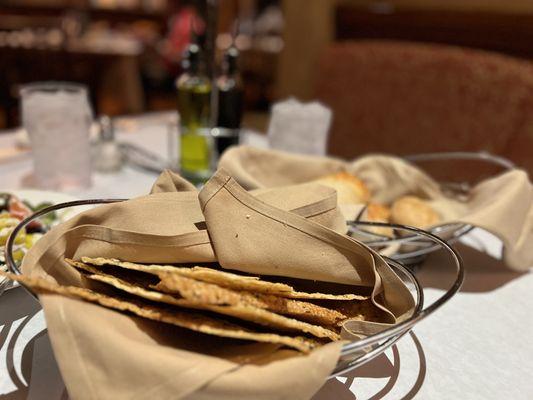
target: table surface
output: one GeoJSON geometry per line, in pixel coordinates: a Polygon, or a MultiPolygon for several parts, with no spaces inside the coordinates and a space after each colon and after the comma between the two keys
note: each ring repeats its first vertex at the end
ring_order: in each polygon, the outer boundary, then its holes
{"type": "MultiPolygon", "coordinates": [[[[418,325],[394,346],[379,357],[345,376],[329,380],[315,396],[314,400],[338,399],[481,399],[533,399],[533,307],[533,273],[511,271],[500,261],[501,244],[497,238],[476,228],[457,247],[463,257],[467,272],[465,283],[460,293],[441,309],[418,325]]],[[[0,298],[0,399],[68,399],[67,394],[56,364],[47,334],[43,314],[38,303],[21,288],[6,291],[0,298]]],[[[68,193],[81,198],[106,197],[130,197],[147,193],[157,175],[136,168],[126,167],[120,173],[111,175],[95,174],[91,189],[68,193]]],[[[418,272],[418,276],[426,291],[426,305],[441,295],[450,277],[441,269],[445,262],[443,254],[434,254],[427,259],[418,272]]],[[[164,157],[167,140],[165,127],[153,125],[143,127],[132,132],[118,134],[118,139],[144,146],[164,157]]],[[[31,159],[29,155],[0,163],[1,190],[22,188],[22,179],[32,171],[31,159]]],[[[0,148],[12,146],[15,140],[15,134],[0,134],[0,148]]],[[[249,133],[245,139],[248,143],[264,146],[264,140],[259,136],[249,133]]]]}

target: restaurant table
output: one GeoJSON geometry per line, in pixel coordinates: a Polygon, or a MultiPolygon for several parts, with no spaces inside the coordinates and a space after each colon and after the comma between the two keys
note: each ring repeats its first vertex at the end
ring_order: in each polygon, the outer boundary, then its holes
{"type": "MultiPolygon", "coordinates": [[[[500,260],[502,246],[500,241],[489,233],[475,229],[456,246],[463,258],[466,269],[466,279],[462,289],[451,301],[419,324],[395,345],[367,364],[343,376],[327,381],[313,399],[317,400],[372,399],[533,399],[533,273],[510,271],[500,260]]],[[[69,399],[57,366],[46,331],[46,324],[38,302],[21,287],[6,291],[0,298],[0,399],[69,399]]],[[[127,166],[117,174],[95,174],[91,189],[69,192],[78,198],[111,197],[131,197],[147,193],[157,175],[138,168],[127,166]]],[[[425,292],[427,305],[442,294],[449,276],[443,272],[444,254],[436,253],[429,256],[419,268],[417,275],[423,286],[430,288],[425,292]]],[[[118,139],[143,146],[162,156],[166,154],[167,132],[163,126],[148,126],[128,132],[118,132],[118,139]]],[[[23,178],[32,171],[30,154],[18,154],[13,159],[0,161],[0,174],[1,190],[22,188],[23,178]]],[[[260,146],[267,145],[263,136],[247,132],[243,139],[250,144],[260,146]]],[[[14,145],[16,134],[0,134],[0,150],[14,145]]]]}

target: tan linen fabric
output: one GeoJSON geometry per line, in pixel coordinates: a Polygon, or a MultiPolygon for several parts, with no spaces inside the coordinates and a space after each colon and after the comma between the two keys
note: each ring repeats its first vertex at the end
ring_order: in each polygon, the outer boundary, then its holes
{"type": "MultiPolygon", "coordinates": [[[[374,304],[385,311],[384,327],[408,317],[413,311],[413,298],[405,286],[379,255],[357,242],[338,233],[346,229],[344,219],[338,208],[334,190],[314,184],[306,184],[276,189],[263,189],[248,193],[223,171],[219,171],[199,193],[192,185],[170,172],[163,173],[153,187],[152,194],[123,202],[100,206],[82,213],[54,228],[41,239],[25,257],[22,268],[24,273],[39,276],[64,284],[83,286],[91,284],[64,261],[65,257],[78,259],[82,256],[116,257],[135,262],[166,263],[217,261],[224,267],[250,272],[355,284],[372,293],[374,304]]],[[[178,398],[197,399],[217,398],[228,399],[306,399],[316,392],[336,365],[342,342],[330,343],[306,355],[272,345],[231,340],[205,335],[123,314],[91,304],[56,295],[40,295],[54,352],[70,396],[74,399],[178,398]]],[[[344,338],[355,338],[370,331],[369,323],[352,321],[342,333],[344,338]]]]}
{"type": "Polygon", "coordinates": [[[431,206],[441,215],[442,223],[461,222],[483,228],[499,237],[504,242],[504,259],[508,267],[517,270],[525,270],[533,265],[533,187],[525,171],[517,169],[506,172],[477,184],[471,191],[467,198],[463,200],[451,197],[442,192],[438,184],[424,172],[400,158],[384,155],[368,155],[350,162],[332,158],[298,155],[275,151],[242,146],[232,148],[225,152],[219,164],[219,168],[225,168],[246,190],[298,184],[314,180],[328,174],[341,171],[352,173],[364,181],[372,193],[374,202],[389,203],[401,195],[413,194],[429,199],[431,206]]]}

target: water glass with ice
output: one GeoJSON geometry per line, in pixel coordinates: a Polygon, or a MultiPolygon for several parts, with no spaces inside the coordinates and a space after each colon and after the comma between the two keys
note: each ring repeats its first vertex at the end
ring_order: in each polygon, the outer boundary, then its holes
{"type": "Polygon", "coordinates": [[[21,90],[21,105],[23,126],[27,132],[31,142],[34,165],[33,179],[35,186],[42,189],[67,191],[88,188],[91,184],[91,152],[89,138],[90,129],[93,118],[86,87],[80,84],[57,82],[44,82],[25,85],[21,90]]]}

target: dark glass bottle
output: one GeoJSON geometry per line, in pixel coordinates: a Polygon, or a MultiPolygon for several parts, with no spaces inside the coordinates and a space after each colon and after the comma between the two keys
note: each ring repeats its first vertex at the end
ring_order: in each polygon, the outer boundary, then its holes
{"type": "Polygon", "coordinates": [[[178,111],[180,115],[180,161],[182,174],[193,182],[200,182],[208,178],[211,170],[212,150],[212,141],[209,134],[211,94],[211,81],[205,74],[202,64],[200,48],[197,44],[191,44],[184,57],[184,73],[179,76],[176,81],[178,111]]]}
{"type": "Polygon", "coordinates": [[[216,125],[219,129],[217,139],[217,150],[220,155],[227,147],[238,143],[243,109],[243,82],[238,67],[238,60],[239,54],[238,49],[232,46],[225,52],[223,60],[221,73],[216,81],[217,93],[217,121],[216,125]]]}

